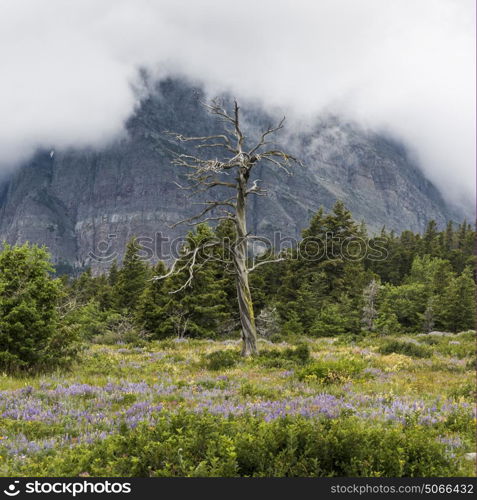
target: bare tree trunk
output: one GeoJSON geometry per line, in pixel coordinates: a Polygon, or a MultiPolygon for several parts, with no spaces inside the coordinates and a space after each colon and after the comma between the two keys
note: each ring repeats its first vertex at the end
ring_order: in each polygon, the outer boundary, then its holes
{"type": "Polygon", "coordinates": [[[242,329],[242,338],[243,342],[242,353],[243,356],[250,356],[257,353],[257,338],[253,304],[249,284],[247,261],[247,237],[246,214],[245,202],[246,196],[246,187],[249,173],[245,168],[241,168],[239,174],[238,183],[236,213],[236,244],[234,250],[234,262],[236,273],[236,280],[238,301],[240,318],[242,329]]]}

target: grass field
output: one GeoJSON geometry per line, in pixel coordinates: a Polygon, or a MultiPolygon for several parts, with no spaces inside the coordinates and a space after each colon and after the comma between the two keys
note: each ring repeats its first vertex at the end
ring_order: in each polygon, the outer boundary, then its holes
{"type": "MultiPolygon", "coordinates": [[[[267,473],[275,475],[438,475],[446,472],[450,475],[475,475],[475,463],[464,456],[475,450],[475,332],[461,334],[384,337],[302,339],[298,342],[274,344],[260,340],[261,356],[244,360],[239,357],[239,341],[163,341],[147,343],[140,347],[129,345],[94,345],[84,352],[81,361],[70,371],[28,378],[0,376],[0,475],[120,475],[128,472],[132,475],[262,475],[267,473]],[[355,455],[343,459],[344,451],[325,467],[315,451],[313,462],[303,458],[309,452],[309,444],[273,443],[274,449],[302,455],[295,468],[265,469],[263,465],[245,465],[240,457],[244,437],[237,438],[240,425],[253,426],[249,440],[269,427],[279,433],[278,422],[306,426],[305,422],[319,423],[330,434],[336,428],[350,429],[355,426],[365,433],[374,428],[393,435],[397,441],[413,432],[419,449],[433,449],[441,463],[421,470],[410,463],[424,460],[405,449],[409,441],[403,440],[402,448],[390,449],[388,458],[374,459],[380,454],[370,440],[363,452],[356,443],[355,455]],[[207,414],[209,428],[227,422],[238,422],[237,429],[208,434],[208,444],[197,445],[184,459],[177,436],[188,423],[163,429],[165,422],[179,418],[194,425],[186,416],[207,414]],[[170,450],[157,452],[165,457],[159,462],[152,456],[144,456],[138,433],[152,433],[162,425],[161,435],[147,434],[147,441],[171,442],[170,450]],[[119,435],[136,442],[121,452],[121,467],[117,451],[119,435]],[[227,449],[229,468],[224,468],[223,449],[227,449]],[[214,439],[221,443],[212,454],[210,447],[214,439]],[[367,466],[360,453],[365,453],[373,465],[367,466]],[[226,354],[211,354],[217,350],[226,354]]],[[[333,434],[327,458],[346,445],[333,434]]]]}

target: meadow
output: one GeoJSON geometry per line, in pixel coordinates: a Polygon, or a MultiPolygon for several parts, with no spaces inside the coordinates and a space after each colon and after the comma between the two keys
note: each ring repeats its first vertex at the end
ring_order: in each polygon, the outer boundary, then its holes
{"type": "Polygon", "coordinates": [[[90,344],[70,370],[29,377],[2,375],[0,379],[0,475],[5,476],[316,476],[474,476],[476,463],[467,455],[475,451],[475,331],[451,334],[341,336],[313,339],[303,337],[277,343],[259,340],[260,355],[246,360],[239,356],[240,340],[168,340],[109,345],[90,344]]]}

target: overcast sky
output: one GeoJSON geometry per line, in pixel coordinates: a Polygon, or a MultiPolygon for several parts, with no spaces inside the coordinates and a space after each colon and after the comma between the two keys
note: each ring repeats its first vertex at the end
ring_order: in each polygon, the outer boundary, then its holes
{"type": "Polygon", "coordinates": [[[473,200],[475,181],[475,0],[52,0],[0,0],[0,167],[6,169],[28,158],[37,147],[101,146],[123,132],[124,121],[133,113],[140,95],[138,69],[144,67],[158,78],[173,74],[182,74],[205,84],[211,93],[227,89],[242,98],[259,99],[265,106],[278,106],[293,117],[312,118],[326,112],[337,113],[373,129],[389,131],[415,151],[427,176],[437,184],[448,198],[458,201],[473,200]]]}

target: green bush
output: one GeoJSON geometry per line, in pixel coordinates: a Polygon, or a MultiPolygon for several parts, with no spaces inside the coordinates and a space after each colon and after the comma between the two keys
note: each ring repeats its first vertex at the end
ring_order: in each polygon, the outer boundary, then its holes
{"type": "Polygon", "coordinates": [[[367,422],[351,417],[334,420],[307,419],[302,417],[288,417],[267,422],[250,416],[226,418],[205,413],[199,414],[182,412],[175,414],[163,413],[154,426],[142,424],[130,431],[125,424],[119,433],[92,445],[82,445],[62,451],[52,450],[48,456],[25,459],[17,473],[32,476],[92,476],[113,477],[117,476],[138,477],[281,477],[352,476],[423,477],[464,475],[461,459],[449,457],[444,444],[437,441],[437,435],[419,426],[382,424],[370,426],[367,422]]]}
{"type": "Polygon", "coordinates": [[[341,383],[346,381],[359,375],[366,366],[365,360],[352,358],[344,358],[337,360],[323,360],[315,361],[299,371],[297,375],[300,380],[314,380],[323,383],[341,383]]]}
{"type": "Polygon", "coordinates": [[[281,395],[280,390],[275,388],[266,388],[258,386],[254,384],[248,383],[241,384],[240,391],[239,391],[241,396],[248,397],[255,399],[257,398],[261,398],[269,400],[279,400],[281,395]]]}
{"type": "Polygon", "coordinates": [[[204,358],[204,365],[207,369],[217,371],[226,368],[230,368],[234,366],[239,362],[240,358],[240,354],[236,351],[228,350],[223,351],[215,351],[206,355],[204,358]]]}
{"type": "Polygon", "coordinates": [[[70,364],[79,349],[77,338],[78,331],[70,325],[61,325],[57,308],[63,292],[61,280],[50,277],[53,269],[49,261],[50,256],[45,249],[27,244],[20,246],[12,246],[5,244],[0,256],[0,369],[9,372],[43,370],[70,364]]]}
{"type": "Polygon", "coordinates": [[[387,342],[378,349],[381,354],[389,354],[396,353],[418,358],[428,358],[432,356],[432,351],[429,347],[417,344],[410,342],[401,341],[397,340],[392,340],[387,342]]]}
{"type": "Polygon", "coordinates": [[[469,331],[464,331],[457,334],[456,335],[458,338],[458,340],[464,340],[468,341],[475,342],[476,338],[476,331],[474,330],[467,330],[469,331]]]}
{"type": "Polygon", "coordinates": [[[284,350],[279,350],[275,349],[271,350],[261,351],[257,357],[257,361],[260,365],[271,368],[282,368],[291,367],[295,365],[303,365],[309,362],[310,358],[310,350],[308,344],[300,343],[294,348],[287,348],[284,350]]]}
{"type": "Polygon", "coordinates": [[[450,396],[457,399],[462,397],[470,400],[474,402],[477,396],[476,386],[475,382],[470,382],[458,387],[450,392],[450,396]]]}
{"type": "Polygon", "coordinates": [[[430,346],[438,345],[440,343],[440,339],[433,335],[426,335],[428,336],[424,336],[420,337],[420,341],[430,346]]]}

